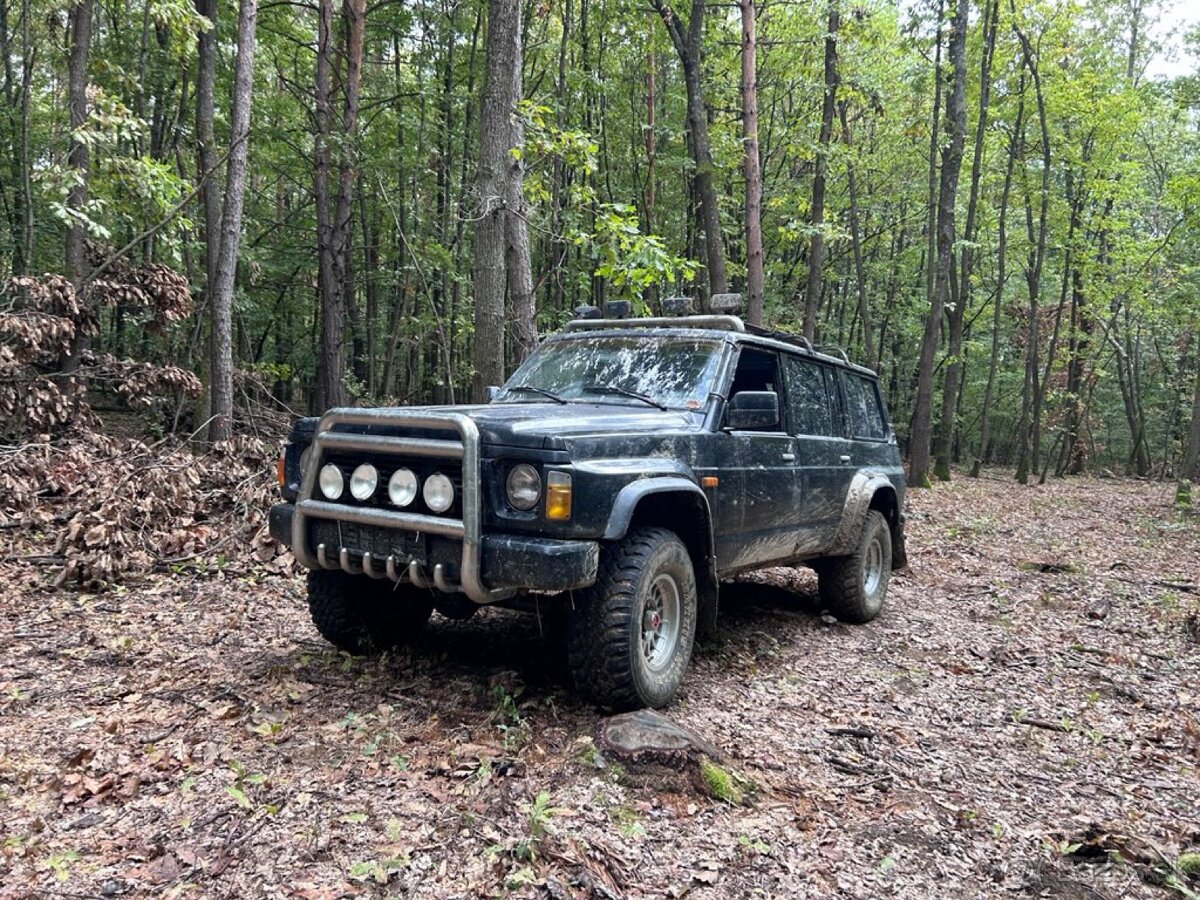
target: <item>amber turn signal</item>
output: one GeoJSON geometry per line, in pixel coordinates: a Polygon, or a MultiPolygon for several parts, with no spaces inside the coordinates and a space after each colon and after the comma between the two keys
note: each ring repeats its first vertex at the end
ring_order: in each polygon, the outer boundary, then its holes
{"type": "Polygon", "coordinates": [[[571,475],[563,472],[552,471],[547,473],[546,480],[546,519],[554,521],[570,520],[572,508],[572,482],[571,475]]]}
{"type": "Polygon", "coordinates": [[[276,463],[276,474],[278,485],[282,488],[286,487],[286,479],[285,460],[281,456],[276,463]]]}
{"type": "Polygon", "coordinates": [[[701,484],[703,488],[716,488],[719,484],[719,478],[716,476],[703,476],[701,479],[701,484]]]}

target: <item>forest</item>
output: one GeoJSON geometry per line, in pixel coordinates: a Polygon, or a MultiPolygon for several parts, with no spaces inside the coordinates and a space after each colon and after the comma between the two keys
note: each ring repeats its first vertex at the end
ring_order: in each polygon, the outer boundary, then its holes
{"type": "Polygon", "coordinates": [[[1196,113],[1200,87],[1185,63],[1200,37],[1167,8],[1140,0],[1122,2],[710,3],[640,5],[623,0],[372,2],[78,1],[3,0],[0,10],[5,115],[0,120],[1,407],[10,437],[65,429],[88,407],[137,411],[151,431],[220,440],[256,414],[307,414],[333,405],[463,402],[503,376],[578,305],[628,298],[644,314],[675,294],[704,309],[711,293],[741,291],[749,320],[804,334],[878,370],[915,484],[992,464],[1009,466],[1021,481],[1090,471],[1171,477],[1195,474],[1200,446],[1200,335],[1195,266],[1200,163],[1196,113]]]}
{"type": "Polygon", "coordinates": [[[1200,11],[1175,0],[0,0],[0,891],[4,897],[405,897],[442,898],[1019,897],[1196,899],[1200,892],[1200,541],[1194,483],[1200,474],[1200,11]],[[658,315],[686,296],[697,313],[737,292],[747,321],[790,333],[875,370],[908,468],[906,557],[874,622],[851,626],[830,613],[814,565],[737,572],[719,585],[720,615],[697,641],[669,718],[704,750],[653,770],[609,755],[603,713],[573,691],[554,611],[439,606],[428,625],[380,655],[356,656],[317,637],[302,568],[267,526],[289,472],[279,453],[294,419],[335,407],[474,403],[582,307],[627,300],[636,315],[658,315]]]}

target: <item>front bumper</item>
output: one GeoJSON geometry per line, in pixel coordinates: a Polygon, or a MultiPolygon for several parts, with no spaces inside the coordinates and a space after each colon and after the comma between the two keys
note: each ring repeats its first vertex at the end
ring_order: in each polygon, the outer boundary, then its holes
{"type": "MultiPolygon", "coordinates": [[[[401,534],[390,534],[386,529],[346,527],[334,532],[343,540],[307,547],[304,555],[315,556],[322,567],[378,577],[406,577],[423,586],[437,586],[437,572],[448,586],[460,581],[461,541],[432,535],[414,544],[401,534]]],[[[558,592],[587,587],[596,581],[600,548],[596,541],[553,539],[501,534],[486,534],[481,537],[480,577],[490,589],[508,591],[525,590],[558,592]]],[[[293,544],[295,505],[281,502],[269,510],[269,529],[272,537],[287,547],[293,544]]]]}

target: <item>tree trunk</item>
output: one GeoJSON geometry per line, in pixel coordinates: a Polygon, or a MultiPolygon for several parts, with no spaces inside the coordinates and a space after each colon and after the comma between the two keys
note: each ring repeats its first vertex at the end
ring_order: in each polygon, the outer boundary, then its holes
{"type": "Polygon", "coordinates": [[[1034,85],[1040,134],[1041,156],[1041,179],[1037,225],[1035,229],[1028,189],[1026,189],[1026,227],[1029,246],[1025,275],[1029,299],[1029,333],[1026,360],[1026,373],[1021,422],[1018,431],[1018,452],[1016,479],[1023,484],[1027,482],[1030,471],[1038,470],[1040,455],[1040,409],[1034,402],[1040,393],[1039,334],[1038,319],[1041,275],[1045,258],[1051,169],[1051,149],[1046,109],[1037,59],[1027,36],[1013,25],[1021,45],[1024,65],[1034,85]]]}
{"type": "Polygon", "coordinates": [[[685,32],[672,8],[663,0],[651,0],[662,19],[678,55],[683,69],[687,101],[687,117],[690,147],[695,165],[694,183],[699,199],[699,224],[704,233],[704,239],[709,295],[727,292],[724,253],[708,126],[708,120],[703,97],[701,71],[701,49],[706,0],[692,0],[692,6],[685,32]]]}
{"type": "Polygon", "coordinates": [[[761,219],[762,183],[759,155],[755,0],[740,0],[742,31],[741,81],[743,117],[745,196],[746,283],[747,318],[751,323],[761,325],[763,320],[764,263],[761,219]]]}
{"type": "Polygon", "coordinates": [[[340,298],[335,251],[334,227],[330,188],[331,152],[332,0],[318,0],[318,30],[314,83],[315,105],[314,189],[318,258],[318,283],[321,302],[321,336],[319,409],[344,405],[345,399],[343,380],[344,365],[343,330],[343,305],[340,298]]]}
{"type": "MultiPolygon", "coordinates": [[[[858,315],[862,330],[862,343],[866,366],[878,370],[878,362],[874,340],[874,328],[868,298],[868,288],[863,260],[862,241],[862,231],[858,200],[858,191],[854,164],[852,160],[847,161],[847,184],[849,204],[851,240],[858,299],[858,315]]],[[[848,121],[846,101],[841,101],[838,105],[843,141],[848,148],[853,146],[848,121]]]]}
{"type": "Polygon", "coordinates": [[[351,258],[354,192],[357,176],[357,123],[365,26],[365,0],[343,0],[342,17],[344,28],[344,71],[340,72],[341,108],[336,195],[331,192],[332,149],[332,105],[334,65],[332,0],[318,0],[318,34],[314,88],[316,116],[314,191],[315,195],[318,254],[318,275],[322,312],[321,347],[321,406],[330,407],[345,405],[345,317],[351,304],[356,303],[351,282],[351,258]]]}
{"type": "Polygon", "coordinates": [[[1194,481],[1200,480],[1200,342],[1198,342],[1196,365],[1197,370],[1195,375],[1190,429],[1185,452],[1182,475],[1186,479],[1194,481]]]}
{"type": "Polygon", "coordinates": [[[803,328],[804,335],[811,341],[815,339],[817,315],[824,261],[824,213],[829,144],[831,140],[838,82],[837,61],[837,34],[840,22],[837,0],[830,0],[827,16],[827,25],[824,44],[824,91],[821,122],[812,189],[811,223],[812,229],[809,253],[803,328]]]}
{"type": "Polygon", "coordinates": [[[352,250],[354,227],[354,197],[357,178],[357,123],[361,82],[365,24],[365,0],[343,0],[342,9],[345,67],[342,79],[342,106],[338,193],[333,226],[334,258],[338,292],[351,324],[353,355],[352,366],[356,376],[361,378],[364,373],[362,354],[362,330],[353,279],[352,250]]]}
{"type": "MultiPolygon", "coordinates": [[[[987,130],[991,82],[990,73],[994,52],[999,0],[990,0],[984,12],[984,31],[980,70],[980,90],[967,214],[960,257],[958,299],[949,312],[950,354],[944,375],[941,417],[938,435],[938,447],[934,471],[939,480],[949,481],[959,397],[963,329],[966,310],[970,305],[972,268],[974,259],[972,246],[975,239],[985,134],[987,130]]],[[[1001,299],[997,294],[996,302],[999,309],[1001,299]]]]}
{"type": "Polygon", "coordinates": [[[210,286],[211,340],[212,418],[208,434],[210,444],[232,437],[233,387],[232,301],[241,232],[253,83],[257,0],[239,0],[238,35],[230,123],[230,148],[220,231],[220,247],[215,266],[215,278],[210,286]]]}
{"type": "Polygon", "coordinates": [[[946,125],[950,139],[942,151],[937,224],[937,255],[933,298],[926,320],[922,343],[910,451],[910,484],[928,487],[934,366],[944,305],[952,272],[952,253],[955,234],[955,198],[965,139],[965,112],[966,40],[968,9],[967,0],[957,0],[948,50],[952,71],[952,80],[946,103],[946,125]]]}
{"type": "MultiPolygon", "coordinates": [[[[201,257],[203,268],[201,312],[209,303],[216,280],[216,262],[219,254],[221,209],[221,180],[218,171],[214,126],[217,7],[216,0],[195,0],[195,10],[212,24],[209,29],[198,34],[197,41],[196,101],[195,116],[197,173],[202,182],[198,185],[203,217],[200,236],[201,257]]],[[[201,377],[208,389],[197,401],[197,419],[202,422],[210,420],[212,406],[212,377],[205,371],[212,359],[206,358],[201,364],[201,377]]],[[[202,315],[198,317],[198,325],[204,319],[202,315]]]]}
{"type": "MultiPolygon", "coordinates": [[[[997,268],[992,327],[992,334],[988,373],[982,409],[979,450],[971,470],[972,477],[978,477],[981,468],[988,460],[992,406],[999,356],[999,341],[1001,316],[1006,278],[1007,244],[1007,219],[1010,192],[1017,153],[1017,136],[1023,127],[1024,105],[1022,98],[1018,104],[1015,124],[1009,146],[1004,183],[1001,196],[998,221],[997,268]]],[[[1018,95],[1023,94],[1023,90],[1019,90],[1018,95]]]]}
{"type": "Polygon", "coordinates": [[[486,45],[487,68],[480,119],[480,150],[477,180],[478,204],[473,274],[475,342],[474,346],[475,400],[483,400],[485,386],[504,381],[505,285],[511,288],[518,356],[524,356],[536,343],[533,315],[533,291],[522,188],[524,167],[520,152],[524,142],[523,128],[514,112],[522,91],[522,65],[521,10],[519,0],[490,0],[486,45]]]}
{"type": "MultiPolygon", "coordinates": [[[[68,167],[77,175],[68,193],[66,205],[70,210],[79,210],[87,203],[88,194],[89,146],[77,136],[88,116],[87,88],[88,84],[88,64],[92,31],[93,0],[80,0],[70,11],[71,42],[68,63],[68,95],[69,121],[72,135],[68,155],[68,167]]],[[[74,220],[67,232],[65,248],[66,275],[78,293],[83,290],[86,234],[82,223],[74,220]]],[[[87,348],[89,340],[83,329],[79,329],[72,341],[62,368],[64,372],[73,373],[79,368],[83,351],[87,348]]]]}
{"type": "Polygon", "coordinates": [[[942,31],[945,0],[938,0],[936,22],[934,56],[934,90],[929,147],[927,202],[926,243],[924,264],[925,282],[925,293],[928,303],[933,304],[937,250],[938,172],[938,154],[941,132],[941,110],[943,83],[942,74],[942,31]]]}

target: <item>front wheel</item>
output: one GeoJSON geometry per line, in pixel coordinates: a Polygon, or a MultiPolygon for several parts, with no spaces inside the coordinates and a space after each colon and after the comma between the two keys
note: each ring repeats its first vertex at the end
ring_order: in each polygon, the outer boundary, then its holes
{"type": "Polygon", "coordinates": [[[568,664],[577,689],[598,705],[617,710],[666,706],[674,697],[691,657],[697,620],[697,589],[693,567],[686,548],[676,535],[664,529],[648,528],[633,530],[624,540],[604,550],[596,584],[575,594],[568,624],[568,664]]]}
{"type": "Polygon", "coordinates": [[[422,631],[432,612],[433,604],[431,592],[406,584],[396,584],[338,571],[315,570],[308,572],[307,595],[311,618],[324,638],[341,649],[356,655],[363,655],[390,649],[412,639],[422,631]]]}
{"type": "Polygon", "coordinates": [[[817,570],[820,596],[827,608],[842,621],[854,623],[866,623],[877,617],[882,610],[890,576],[892,557],[891,532],[883,515],[876,510],[869,510],[858,545],[851,555],[822,560],[817,570]]]}

